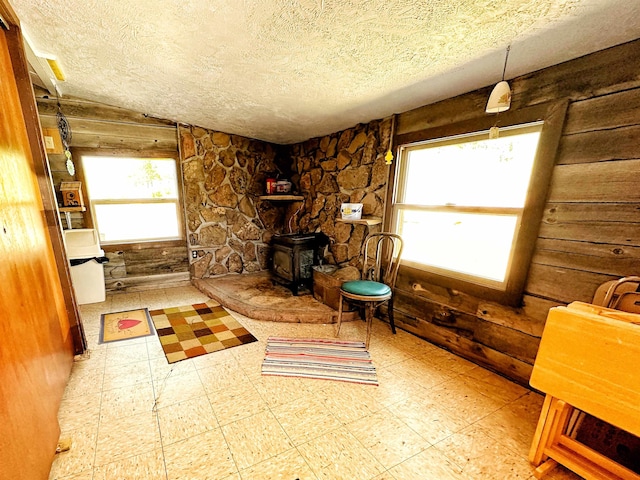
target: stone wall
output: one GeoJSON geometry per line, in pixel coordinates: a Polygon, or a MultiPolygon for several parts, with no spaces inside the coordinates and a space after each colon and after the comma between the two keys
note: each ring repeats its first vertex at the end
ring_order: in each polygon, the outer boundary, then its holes
{"type": "Polygon", "coordinates": [[[201,278],[232,273],[249,273],[268,269],[269,242],[273,233],[294,232],[323,232],[330,240],[325,262],[342,266],[357,265],[362,242],[368,233],[380,227],[338,222],[341,203],[364,203],[363,215],[382,218],[389,169],[384,160],[391,133],[391,118],[359,125],[347,130],[293,145],[279,146],[257,140],[191,126],[181,126],[179,131],[183,177],[191,278],[201,278]],[[265,192],[267,177],[291,178],[294,192],[304,196],[304,204],[286,204],[259,199],[265,192]]]}
{"type": "Polygon", "coordinates": [[[306,232],[322,232],[331,239],[325,261],[342,266],[356,265],[363,240],[371,229],[379,231],[380,226],[370,227],[364,225],[339,222],[341,203],[363,203],[363,215],[382,218],[389,170],[383,157],[388,149],[393,121],[389,118],[359,125],[343,131],[289,146],[287,152],[291,159],[293,175],[292,179],[300,194],[305,197],[304,208],[293,220],[294,231],[306,232]]]}
{"type": "Polygon", "coordinates": [[[191,126],[181,126],[179,130],[184,188],[184,199],[190,261],[191,278],[200,278],[233,273],[250,273],[268,268],[268,242],[273,234],[283,232],[285,209],[266,201],[260,201],[259,196],[265,194],[266,177],[286,174],[277,164],[278,147],[265,142],[191,126]]]}

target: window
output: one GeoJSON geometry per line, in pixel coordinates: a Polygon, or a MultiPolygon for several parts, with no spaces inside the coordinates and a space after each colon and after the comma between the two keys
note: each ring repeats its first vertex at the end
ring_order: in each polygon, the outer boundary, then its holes
{"type": "Polygon", "coordinates": [[[101,243],[128,243],[167,240],[177,240],[182,238],[182,224],[180,210],[178,178],[176,160],[171,158],[108,157],[86,154],[82,157],[82,167],[94,223],[99,233],[101,243]]]}
{"type": "Polygon", "coordinates": [[[500,116],[504,124],[513,119],[511,126],[501,127],[499,138],[489,139],[488,128],[495,119],[486,118],[399,135],[395,139],[399,147],[390,212],[390,230],[400,234],[404,241],[400,275],[409,274],[412,279],[463,291],[479,297],[512,305],[519,305],[535,244],[566,111],[566,101],[528,108],[500,116]]]}

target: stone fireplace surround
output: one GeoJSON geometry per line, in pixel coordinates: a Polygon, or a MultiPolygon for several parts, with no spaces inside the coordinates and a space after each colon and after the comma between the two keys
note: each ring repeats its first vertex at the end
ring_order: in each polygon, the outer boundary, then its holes
{"type": "Polygon", "coordinates": [[[211,278],[233,273],[253,273],[267,270],[271,237],[278,233],[306,233],[323,232],[329,239],[329,244],[323,256],[323,262],[341,267],[357,266],[360,247],[369,230],[380,228],[339,222],[341,202],[364,203],[364,215],[382,217],[389,169],[383,160],[391,134],[391,117],[356,126],[340,132],[292,145],[276,145],[261,141],[192,126],[179,126],[179,139],[190,262],[191,279],[211,278]],[[273,176],[291,179],[294,193],[304,198],[303,202],[277,202],[259,198],[265,195],[266,179],[273,176]]]}

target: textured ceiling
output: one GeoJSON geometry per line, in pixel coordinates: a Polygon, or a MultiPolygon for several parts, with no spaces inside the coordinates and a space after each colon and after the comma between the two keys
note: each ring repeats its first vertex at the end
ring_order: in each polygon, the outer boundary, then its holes
{"type": "Polygon", "coordinates": [[[35,51],[56,56],[68,80],[58,86],[61,93],[123,107],[155,116],[278,143],[291,143],[337,131],[367,121],[403,111],[495,83],[501,77],[506,46],[512,44],[506,75],[507,79],[639,37],[640,1],[634,0],[187,0],[175,1],[137,0],[10,0],[35,51]]]}

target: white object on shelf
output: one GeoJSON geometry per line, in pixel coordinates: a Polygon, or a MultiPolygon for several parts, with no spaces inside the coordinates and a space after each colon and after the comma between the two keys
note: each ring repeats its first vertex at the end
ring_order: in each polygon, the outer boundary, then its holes
{"type": "Polygon", "coordinates": [[[64,241],[68,259],[74,259],[97,256],[102,256],[99,254],[100,250],[99,238],[95,229],[76,229],[72,230],[64,230],[64,241]]]}
{"type": "Polygon", "coordinates": [[[72,284],[74,289],[77,303],[81,305],[106,301],[106,292],[103,265],[93,258],[104,256],[104,252],[100,247],[97,231],[93,229],[64,230],[64,241],[68,259],[73,260],[89,259],[87,261],[78,265],[71,265],[70,268],[72,284]]]}
{"type": "Polygon", "coordinates": [[[278,180],[275,185],[275,189],[276,193],[282,193],[286,194],[290,192],[291,191],[292,183],[286,180],[278,180]]]}
{"type": "Polygon", "coordinates": [[[347,220],[360,220],[362,215],[363,205],[362,203],[343,203],[341,206],[341,215],[342,219],[347,220]]]}

